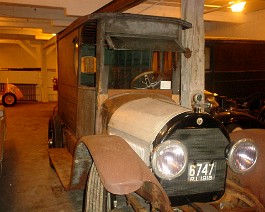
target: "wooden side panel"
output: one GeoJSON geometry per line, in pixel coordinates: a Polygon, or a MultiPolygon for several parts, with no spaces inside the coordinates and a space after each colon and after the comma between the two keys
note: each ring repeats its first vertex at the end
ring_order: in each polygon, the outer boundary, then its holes
{"type": "Polygon", "coordinates": [[[77,119],[76,136],[79,138],[86,135],[92,135],[94,134],[95,120],[95,114],[96,96],[96,92],[95,88],[82,86],[78,90],[78,97],[79,95],[77,110],[77,119]]]}
{"type": "Polygon", "coordinates": [[[206,70],[205,75],[205,89],[209,90],[209,91],[218,93],[220,95],[227,96],[230,98],[241,98],[249,96],[255,94],[253,93],[265,92],[265,59],[265,43],[256,41],[240,41],[218,40],[206,40],[206,45],[210,50],[210,67],[206,70]]]}
{"type": "Polygon", "coordinates": [[[58,84],[59,82],[58,91],[59,114],[63,122],[72,130],[70,131],[76,132],[77,105],[78,91],[77,87],[78,79],[76,67],[78,65],[78,61],[73,59],[77,56],[78,49],[76,49],[75,43],[78,38],[78,28],[76,30],[67,35],[62,39],[58,40],[58,70],[59,68],[58,75],[58,84]]]}

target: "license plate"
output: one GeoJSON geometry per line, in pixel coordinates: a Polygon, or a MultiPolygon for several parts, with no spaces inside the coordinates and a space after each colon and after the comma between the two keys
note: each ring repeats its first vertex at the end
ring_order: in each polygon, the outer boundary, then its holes
{"type": "Polygon", "coordinates": [[[216,169],[216,162],[199,162],[195,163],[189,163],[188,168],[188,181],[191,182],[206,181],[210,181],[215,179],[216,169]]]}

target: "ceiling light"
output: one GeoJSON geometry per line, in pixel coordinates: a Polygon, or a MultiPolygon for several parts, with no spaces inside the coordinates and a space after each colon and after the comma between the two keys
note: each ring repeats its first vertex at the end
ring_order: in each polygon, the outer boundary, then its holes
{"type": "Polygon", "coordinates": [[[235,3],[231,2],[232,6],[231,4],[231,8],[232,12],[242,12],[246,3],[247,2],[241,2],[235,3]]]}

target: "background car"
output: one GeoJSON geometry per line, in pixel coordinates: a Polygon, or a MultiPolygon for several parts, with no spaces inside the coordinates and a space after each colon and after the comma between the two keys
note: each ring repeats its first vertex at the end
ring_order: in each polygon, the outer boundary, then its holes
{"type": "MultiPolygon", "coordinates": [[[[229,133],[239,129],[249,129],[254,128],[265,129],[265,124],[263,120],[262,122],[262,113],[260,113],[259,118],[251,114],[255,113],[250,109],[256,108],[254,109],[258,108],[253,106],[249,107],[243,107],[242,105],[238,104],[236,100],[227,98],[226,96],[219,96],[218,94],[209,92],[210,91],[206,91],[204,92],[205,100],[205,111],[209,113],[220,121],[222,122],[222,123],[226,128],[229,133]]],[[[254,103],[253,104],[249,104],[245,103],[244,105],[253,105],[254,103]]],[[[251,97],[249,101],[254,102],[251,97]]],[[[255,97],[252,98],[256,98],[256,95],[255,97]]]]}
{"type": "Polygon", "coordinates": [[[17,100],[19,100],[23,98],[23,94],[22,93],[18,87],[12,84],[6,83],[4,91],[0,94],[1,96],[2,104],[5,106],[14,106],[17,102],[17,100]]]}

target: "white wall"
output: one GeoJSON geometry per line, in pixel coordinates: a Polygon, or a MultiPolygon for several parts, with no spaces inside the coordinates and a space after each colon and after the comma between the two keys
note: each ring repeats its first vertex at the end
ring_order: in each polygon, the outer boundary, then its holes
{"type": "Polygon", "coordinates": [[[19,44],[15,43],[0,43],[0,70],[4,68],[40,68],[40,66],[39,62],[26,52],[19,44]]]}
{"type": "Polygon", "coordinates": [[[41,51],[42,43],[33,43],[27,47],[23,47],[17,43],[11,43],[0,43],[0,82],[4,84],[8,78],[8,83],[29,84],[36,84],[36,95],[37,101],[43,101],[43,94],[42,90],[45,90],[48,94],[48,101],[57,101],[57,91],[53,91],[53,85],[52,81],[53,77],[58,77],[56,61],[57,58],[56,53],[56,49],[53,47],[49,47],[45,52],[46,70],[38,71],[7,71],[8,68],[41,68],[42,61],[41,60],[41,51]],[[42,71],[47,71],[47,81],[48,82],[44,83],[42,77],[42,71]],[[43,85],[48,86],[43,89],[43,85]]]}

